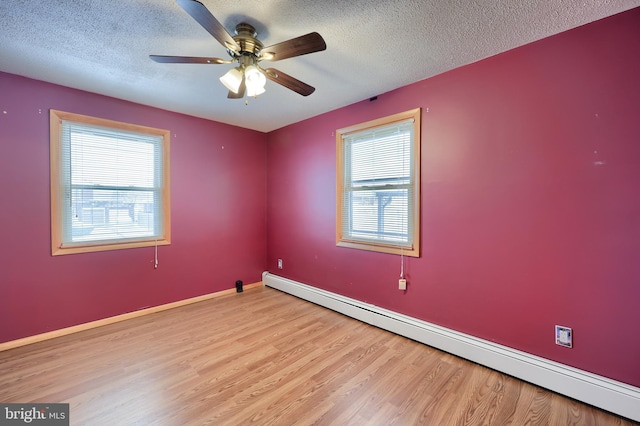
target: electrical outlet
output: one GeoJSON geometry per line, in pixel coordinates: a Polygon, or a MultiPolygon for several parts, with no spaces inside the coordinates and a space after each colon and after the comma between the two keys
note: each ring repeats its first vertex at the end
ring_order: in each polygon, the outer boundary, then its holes
{"type": "Polygon", "coordinates": [[[277,265],[278,269],[283,269],[283,263],[282,259],[278,259],[277,261],[277,265]]]}
{"type": "Polygon", "coordinates": [[[555,343],[558,345],[570,348],[572,348],[572,329],[567,327],[556,325],[555,328],[555,343]]]}
{"type": "Polygon", "coordinates": [[[407,283],[406,279],[399,279],[398,284],[399,291],[400,290],[406,290],[407,286],[406,288],[407,283]]]}

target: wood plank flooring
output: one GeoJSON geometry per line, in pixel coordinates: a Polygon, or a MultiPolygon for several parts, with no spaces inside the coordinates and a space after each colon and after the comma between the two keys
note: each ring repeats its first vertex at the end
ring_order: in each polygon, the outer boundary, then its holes
{"type": "Polygon", "coordinates": [[[6,351],[0,353],[0,402],[69,402],[71,425],[309,425],[528,425],[631,425],[635,423],[410,340],[376,328],[272,289],[259,287],[246,291],[6,351]]]}

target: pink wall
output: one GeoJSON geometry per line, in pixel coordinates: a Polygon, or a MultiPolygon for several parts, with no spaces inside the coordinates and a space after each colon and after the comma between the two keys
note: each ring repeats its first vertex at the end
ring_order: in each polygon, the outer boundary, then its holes
{"type": "Polygon", "coordinates": [[[0,72],[0,193],[3,201],[0,210],[0,222],[3,226],[0,248],[0,342],[8,341],[153,306],[232,288],[238,278],[248,284],[260,281],[265,265],[266,151],[265,134],[160,110],[7,74],[0,72]],[[171,169],[172,245],[159,247],[159,268],[153,269],[154,248],[146,248],[52,257],[50,253],[49,162],[49,112],[50,108],[171,130],[171,169]]]}
{"type": "Polygon", "coordinates": [[[640,387],[640,260],[640,119],[640,9],[636,9],[382,95],[374,102],[365,101],[276,131],[268,135],[23,78],[0,72],[0,219],[4,226],[0,257],[0,343],[11,340],[233,287],[234,281],[257,282],[266,264],[272,272],[640,387]],[[160,268],[153,270],[153,250],[149,248],[54,257],[50,256],[48,110],[52,108],[172,130],[171,152],[173,245],[159,248],[160,268]],[[335,247],[335,129],[420,106],[423,110],[422,151],[422,258],[406,260],[409,289],[405,294],[396,289],[400,263],[398,257],[335,247]],[[574,327],[574,349],[561,348],[552,343],[555,323],[574,327]],[[282,272],[275,268],[277,258],[285,259],[282,272]]]}
{"type": "Polygon", "coordinates": [[[376,102],[365,101],[268,134],[267,264],[271,272],[640,387],[640,87],[640,12],[639,8],[378,96],[376,102]],[[422,152],[422,258],[407,260],[409,287],[406,294],[397,290],[400,257],[335,247],[335,129],[417,107],[423,107],[422,152]],[[557,323],[574,328],[574,349],[554,345],[554,327],[557,323]],[[283,258],[284,270],[276,269],[276,258],[283,258]]]}

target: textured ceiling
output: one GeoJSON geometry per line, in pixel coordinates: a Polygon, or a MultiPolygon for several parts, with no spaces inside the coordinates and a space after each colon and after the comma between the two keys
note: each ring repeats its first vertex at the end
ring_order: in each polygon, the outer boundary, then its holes
{"type": "Polygon", "coordinates": [[[151,61],[148,54],[227,57],[226,50],[173,0],[0,0],[0,71],[16,74],[265,132],[353,103],[613,14],[639,6],[640,0],[371,0],[364,1],[318,0],[200,0],[232,35],[236,24],[244,20],[257,28],[259,39],[267,46],[315,31],[324,36],[328,50],[274,63],[276,68],[315,87],[315,94],[303,97],[272,82],[267,82],[266,93],[248,102],[226,99],[227,91],[217,79],[233,65],[162,64],[151,61]]]}

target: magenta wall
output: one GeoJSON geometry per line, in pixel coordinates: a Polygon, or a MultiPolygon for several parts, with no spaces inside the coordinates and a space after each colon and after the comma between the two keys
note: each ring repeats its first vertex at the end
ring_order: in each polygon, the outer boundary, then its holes
{"type": "Polygon", "coordinates": [[[640,387],[640,9],[635,9],[379,96],[375,102],[366,101],[269,133],[268,140],[267,262],[270,272],[640,387]],[[397,291],[400,257],[335,247],[335,129],[417,107],[422,107],[422,258],[407,260],[408,292],[397,291]],[[574,328],[574,349],[554,345],[554,327],[557,323],[574,328]],[[283,258],[284,270],[276,269],[276,258],[283,258]]]}
{"type": "Polygon", "coordinates": [[[0,193],[3,201],[0,210],[0,222],[3,226],[0,248],[0,343],[153,306],[232,288],[238,278],[248,284],[260,281],[265,266],[266,150],[266,134],[160,110],[16,76],[0,72],[0,193]],[[49,108],[171,130],[171,169],[172,245],[159,247],[159,268],[153,269],[154,249],[146,248],[52,257],[50,251],[49,164],[49,108]]]}
{"type": "Polygon", "coordinates": [[[374,102],[365,101],[273,132],[268,135],[23,78],[0,72],[0,223],[4,224],[0,249],[0,343],[11,340],[233,287],[235,279],[256,283],[265,268],[281,275],[640,387],[640,196],[640,9],[636,9],[382,95],[374,102]],[[50,251],[49,193],[49,108],[171,129],[172,220],[173,244],[159,249],[159,269],[153,270],[153,248],[51,257],[50,251]],[[423,107],[422,154],[422,258],[407,260],[408,292],[397,291],[399,257],[335,247],[335,129],[417,107],[423,107]],[[555,323],[574,327],[574,349],[561,348],[552,343],[555,323]],[[277,257],[285,260],[282,272],[275,268],[277,257]]]}

